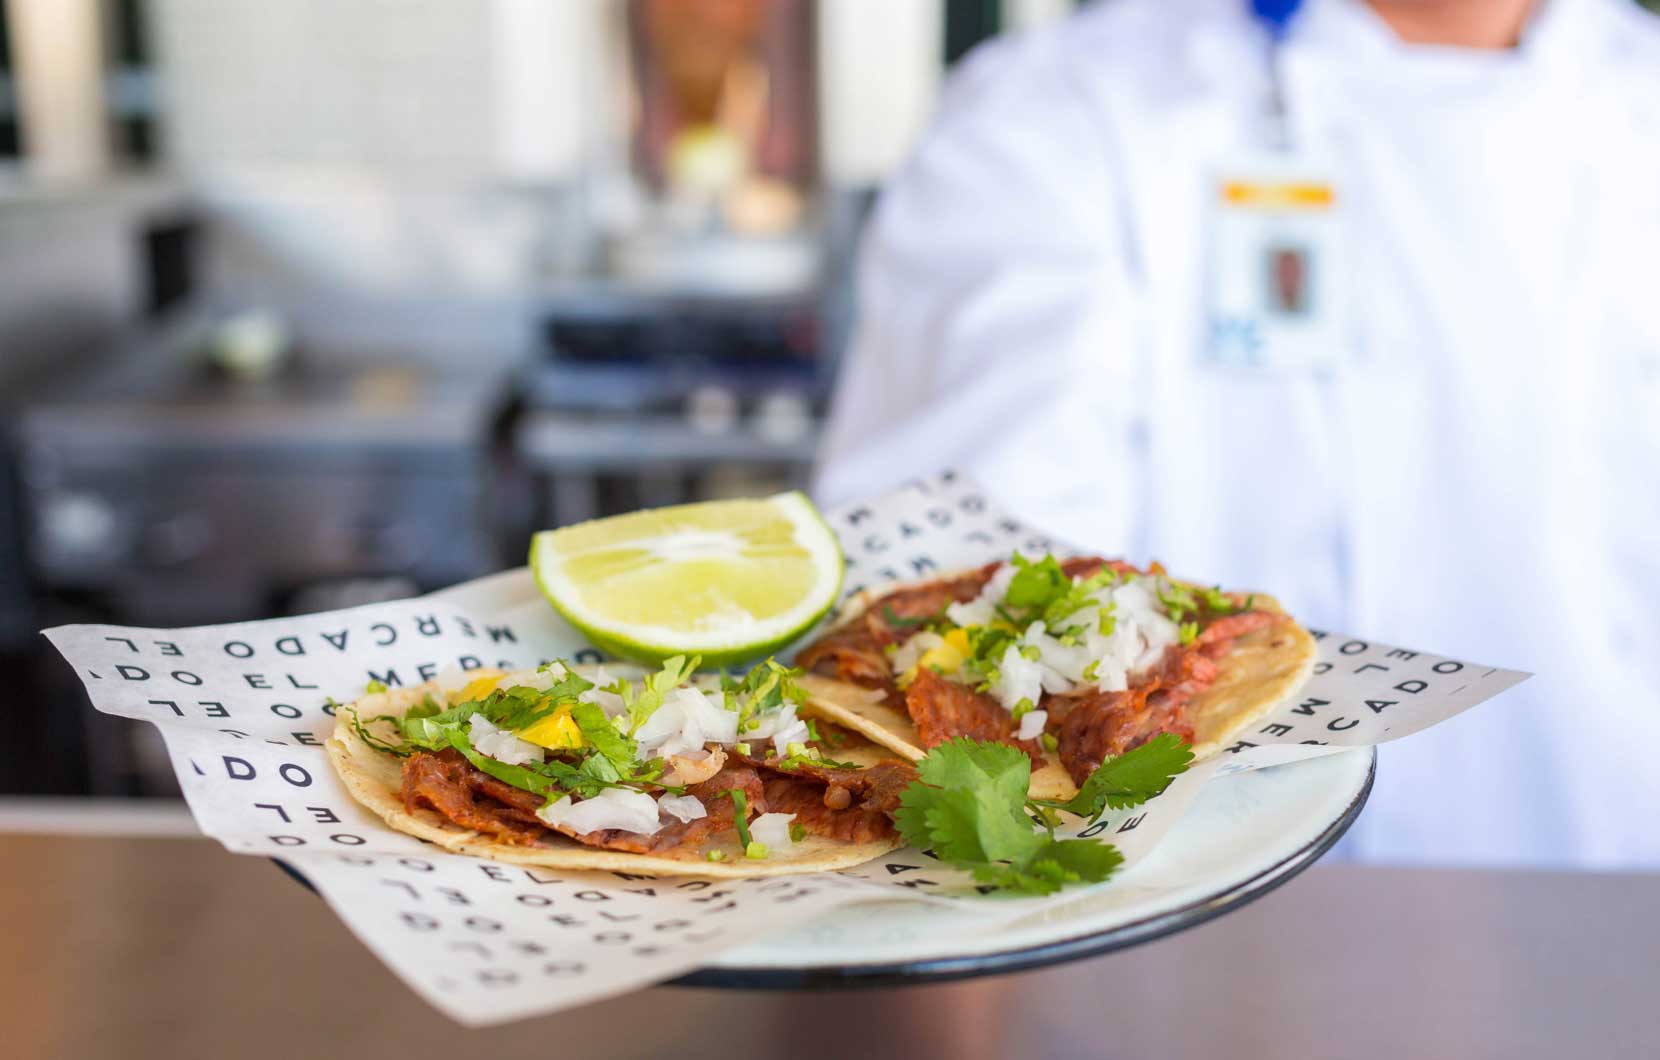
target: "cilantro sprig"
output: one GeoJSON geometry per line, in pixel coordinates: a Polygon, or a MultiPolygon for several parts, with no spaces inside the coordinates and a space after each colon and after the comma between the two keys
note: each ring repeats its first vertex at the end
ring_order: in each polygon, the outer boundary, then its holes
{"type": "Polygon", "coordinates": [[[498,727],[517,731],[527,728],[553,714],[563,705],[575,702],[580,694],[594,687],[592,682],[567,669],[564,676],[546,690],[525,686],[498,687],[481,700],[474,703],[475,709],[498,727]]]}
{"type": "Polygon", "coordinates": [[[1092,840],[1055,838],[1059,809],[1096,820],[1108,809],[1129,808],[1156,796],[1187,766],[1192,754],[1176,737],[1164,734],[1133,750],[1107,760],[1087,780],[1073,800],[1028,800],[1031,761],[1022,751],[1006,745],[960,738],[937,745],[918,764],[919,779],[904,789],[893,820],[906,841],[969,873],[982,884],[1021,893],[1050,894],[1071,883],[1105,881],[1124,861],[1116,846],[1092,840]]]}
{"type": "Polygon", "coordinates": [[[400,734],[406,747],[435,751],[450,747],[449,731],[464,725],[479,705],[471,700],[445,709],[430,693],[418,704],[410,709],[400,721],[400,734]]]}
{"type": "Polygon", "coordinates": [[[1077,793],[1070,800],[1032,800],[1036,806],[1063,810],[1095,822],[1109,809],[1115,810],[1131,808],[1161,794],[1175,777],[1185,771],[1194,759],[1191,746],[1172,733],[1160,733],[1138,747],[1120,755],[1107,758],[1086,780],[1077,793]]]}
{"type": "Polygon", "coordinates": [[[365,720],[361,718],[355,706],[339,704],[330,696],[327,701],[338,710],[344,711],[350,726],[359,739],[372,749],[400,757],[406,756],[412,752],[402,744],[392,744],[375,736],[366,726],[379,722],[388,722],[395,726],[399,724],[400,719],[396,716],[388,714],[372,716],[365,720]]]}
{"type": "Polygon", "coordinates": [[[740,678],[722,672],[721,685],[726,707],[739,715],[738,730],[740,734],[756,729],[760,723],[759,715],[792,704],[799,707],[805,700],[805,694],[795,681],[804,671],[784,666],[771,657],[740,678]]]}
{"type": "Polygon", "coordinates": [[[571,717],[576,723],[588,745],[620,770],[628,770],[635,760],[637,744],[635,740],[619,731],[601,707],[595,704],[579,701],[571,706],[571,717]]]}
{"type": "Polygon", "coordinates": [[[1017,572],[1011,580],[1002,602],[1004,615],[1023,628],[1032,621],[1041,619],[1050,631],[1062,630],[1065,619],[1095,602],[1091,595],[1104,588],[1117,585],[1123,576],[1109,566],[1104,566],[1094,574],[1076,579],[1068,575],[1054,554],[1046,554],[1040,561],[1029,560],[1017,551],[1010,558],[1017,572]]]}
{"type": "Polygon", "coordinates": [[[1073,584],[1053,554],[1045,555],[1042,560],[1031,561],[1016,550],[1010,560],[1016,571],[1005,592],[1003,602],[1010,609],[1040,612],[1052,602],[1064,596],[1073,584]]]}

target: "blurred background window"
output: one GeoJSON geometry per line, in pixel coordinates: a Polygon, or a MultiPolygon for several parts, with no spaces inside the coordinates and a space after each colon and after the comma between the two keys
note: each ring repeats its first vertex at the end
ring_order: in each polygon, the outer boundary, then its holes
{"type": "Polygon", "coordinates": [[[107,31],[111,43],[106,91],[115,137],[114,151],[118,159],[135,163],[150,162],[155,156],[156,99],[146,23],[145,0],[110,0],[107,9],[107,31]]]}

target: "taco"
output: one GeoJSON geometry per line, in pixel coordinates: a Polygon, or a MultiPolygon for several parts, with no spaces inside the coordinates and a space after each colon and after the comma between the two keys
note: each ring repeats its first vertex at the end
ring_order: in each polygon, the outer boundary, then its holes
{"type": "Polygon", "coordinates": [[[327,751],[351,794],[394,828],[453,851],[527,865],[729,877],[774,875],[847,867],[902,845],[890,816],[916,769],[858,734],[796,715],[804,699],[793,672],[769,660],[741,679],[693,674],[698,660],[675,657],[660,672],[631,678],[619,670],[555,663],[523,672],[478,671],[405,689],[374,688],[355,703],[339,707],[327,751]]]}
{"type": "Polygon", "coordinates": [[[1172,579],[1157,563],[1145,572],[1124,562],[1087,556],[1031,561],[1016,553],[1011,560],[852,598],[828,631],[797,653],[810,713],[858,732],[913,761],[948,738],[965,736],[1017,746],[1033,758],[1032,796],[1065,799],[1105,760],[1167,731],[1190,743],[1197,758],[1217,752],[1301,687],[1312,671],[1316,652],[1312,636],[1266,595],[1225,592],[1172,579]]]}

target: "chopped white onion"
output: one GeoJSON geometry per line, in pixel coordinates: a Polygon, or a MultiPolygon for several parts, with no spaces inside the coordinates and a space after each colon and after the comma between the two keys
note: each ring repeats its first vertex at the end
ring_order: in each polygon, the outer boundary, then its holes
{"type": "Polygon", "coordinates": [[[992,601],[983,597],[967,602],[951,602],[946,609],[946,617],[953,623],[959,626],[985,626],[990,624],[997,618],[992,601]]]}
{"type": "Polygon", "coordinates": [[[765,813],[752,820],[748,826],[753,839],[765,844],[773,850],[781,849],[791,841],[790,825],[794,820],[795,814],[765,813]]]}
{"type": "Polygon", "coordinates": [[[999,663],[1000,678],[993,684],[993,691],[1005,709],[1012,710],[1024,699],[1035,705],[1046,691],[1064,691],[1071,686],[1064,677],[1040,658],[1028,660],[1021,651],[1021,644],[1010,644],[1005,650],[1003,658],[999,663]]]}
{"type": "Polygon", "coordinates": [[[958,626],[987,626],[997,619],[996,607],[1003,599],[1017,571],[1011,562],[1000,565],[975,599],[967,602],[954,602],[948,605],[946,611],[947,618],[958,626]]]}
{"type": "Polygon", "coordinates": [[[719,693],[707,693],[683,686],[667,693],[662,704],[646,721],[635,735],[641,758],[665,757],[703,748],[706,743],[731,745],[737,742],[737,714],[726,709],[719,693]]]}
{"type": "Polygon", "coordinates": [[[755,716],[751,719],[752,727],[745,730],[743,736],[745,740],[764,740],[785,729],[793,727],[796,723],[795,705],[787,702],[778,707],[755,716]]]}
{"type": "Polygon", "coordinates": [[[796,717],[796,705],[785,703],[780,707],[754,717],[755,726],[743,733],[745,740],[771,740],[778,754],[783,755],[790,743],[805,743],[810,738],[806,723],[796,717]]]}
{"type": "Polygon", "coordinates": [[[605,668],[601,667],[596,670],[592,678],[595,687],[586,690],[578,695],[578,701],[599,705],[608,718],[614,718],[626,712],[626,705],[622,696],[617,693],[605,690],[605,686],[615,683],[615,678],[607,674],[605,668]]]}
{"type": "Polygon", "coordinates": [[[548,664],[544,670],[540,668],[521,676],[514,676],[510,684],[504,680],[503,688],[514,686],[531,688],[541,691],[547,691],[556,683],[566,677],[568,672],[563,664],[557,661],[548,664]]]}
{"type": "Polygon", "coordinates": [[[684,823],[707,816],[707,810],[699,798],[690,795],[674,796],[666,794],[658,799],[658,805],[662,812],[684,823]]]}
{"type": "Polygon", "coordinates": [[[499,728],[481,714],[475,713],[470,716],[469,739],[474,749],[486,756],[506,764],[518,765],[543,762],[544,758],[543,748],[519,738],[510,731],[499,728]]]}
{"type": "Polygon", "coordinates": [[[1030,740],[1038,738],[1044,730],[1048,717],[1047,710],[1032,710],[1022,716],[1017,733],[1017,738],[1021,740],[1030,740]]]}
{"type": "Polygon", "coordinates": [[[614,787],[602,790],[597,796],[574,803],[568,795],[541,809],[537,815],[550,826],[579,834],[608,829],[615,829],[646,835],[653,834],[662,827],[657,801],[647,793],[614,787]]]}
{"type": "Polygon", "coordinates": [[[789,745],[793,743],[804,744],[810,739],[810,733],[805,721],[796,718],[790,726],[779,730],[772,735],[774,750],[778,755],[783,756],[787,754],[789,745]]]}
{"type": "MultiPolygon", "coordinates": [[[[1124,691],[1132,678],[1159,664],[1168,648],[1180,641],[1180,627],[1167,616],[1158,597],[1159,580],[1153,576],[1132,576],[1119,583],[1092,591],[1085,606],[1060,621],[1072,643],[1064,643],[1040,622],[1031,623],[997,661],[998,677],[990,689],[1002,705],[1011,711],[1024,699],[1036,705],[1045,693],[1064,693],[1092,684],[1101,692],[1124,691]],[[1101,633],[1103,614],[1112,615],[1113,633],[1101,633]]],[[[946,616],[959,625],[987,625],[995,619],[994,605],[1001,602],[1016,571],[1011,563],[1001,566],[974,601],[948,605],[946,616]]],[[[904,672],[900,662],[916,662],[907,654],[895,654],[895,671],[904,672]]],[[[901,653],[925,636],[920,633],[900,649],[901,653]]],[[[934,642],[928,641],[915,654],[917,658],[934,642]]]]}

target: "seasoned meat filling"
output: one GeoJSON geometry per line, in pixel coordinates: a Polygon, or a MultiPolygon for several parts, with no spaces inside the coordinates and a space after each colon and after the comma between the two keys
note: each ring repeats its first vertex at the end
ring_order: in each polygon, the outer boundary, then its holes
{"type": "MultiPolygon", "coordinates": [[[[692,859],[711,837],[734,829],[735,803],[729,792],[743,791],[751,816],[769,812],[793,813],[807,832],[856,843],[893,836],[890,814],[897,807],[899,792],[917,775],[909,763],[883,761],[868,769],[841,769],[802,764],[789,769],[745,756],[736,756],[714,776],[685,790],[703,803],[707,815],[689,822],[668,822],[652,835],[609,829],[577,834],[564,829],[556,830],[585,845],[603,849],[692,859]]],[[[405,759],[402,769],[402,794],[407,810],[430,809],[457,825],[514,845],[534,845],[555,833],[537,815],[544,797],[508,785],[478,770],[454,749],[437,753],[418,752],[405,759]]]]}
{"type": "MultiPolygon", "coordinates": [[[[833,630],[798,654],[798,663],[814,672],[885,692],[887,704],[907,711],[925,748],[959,736],[1016,745],[1039,761],[1043,755],[1038,741],[1017,741],[1011,716],[994,697],[920,667],[906,690],[900,691],[887,652],[923,628],[923,620],[941,615],[948,603],[973,600],[1000,567],[995,562],[968,574],[904,587],[874,600],[858,617],[833,630]]],[[[1162,660],[1121,692],[1101,692],[1089,687],[1044,695],[1038,706],[1048,712],[1047,729],[1054,735],[1059,758],[1078,784],[1106,758],[1135,747],[1161,732],[1171,732],[1191,741],[1194,731],[1185,711],[1189,700],[1215,680],[1218,659],[1225,655],[1235,637],[1284,619],[1278,612],[1250,611],[1216,615],[1200,610],[1200,631],[1190,644],[1168,647],[1162,660]]],[[[1089,577],[1106,566],[1124,575],[1145,573],[1122,561],[1075,556],[1061,562],[1061,569],[1071,578],[1089,577]]]]}

